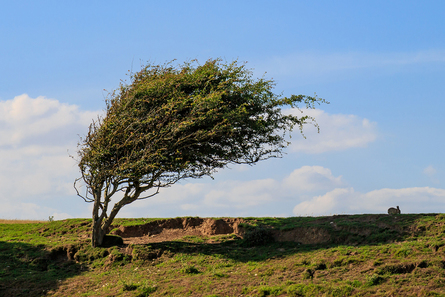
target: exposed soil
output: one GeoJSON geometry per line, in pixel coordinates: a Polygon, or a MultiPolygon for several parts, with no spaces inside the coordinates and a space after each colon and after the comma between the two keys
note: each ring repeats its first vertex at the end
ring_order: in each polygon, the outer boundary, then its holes
{"type": "Polygon", "coordinates": [[[242,219],[236,218],[225,218],[221,219],[205,218],[176,218],[172,219],[154,221],[143,225],[133,226],[120,226],[118,230],[111,233],[122,237],[125,244],[143,244],[157,242],[169,241],[182,238],[185,236],[196,236],[200,237],[227,234],[235,234],[241,238],[245,231],[244,228],[240,226],[240,223],[246,222],[242,219]]]}
{"type": "MultiPolygon", "coordinates": [[[[125,244],[142,244],[176,240],[185,236],[208,237],[224,234],[234,234],[239,237],[244,237],[246,230],[240,223],[246,223],[246,220],[239,218],[222,218],[218,219],[193,217],[195,218],[176,218],[154,221],[143,225],[131,226],[121,226],[111,234],[122,236],[125,244]]],[[[364,227],[363,223],[373,225],[382,230],[389,229],[393,230],[399,233],[403,232],[402,227],[397,224],[392,224],[391,221],[395,223],[399,218],[396,216],[391,216],[383,215],[373,215],[351,216],[345,215],[325,217],[312,221],[308,226],[302,227],[296,227],[289,230],[281,230],[270,228],[274,240],[280,242],[289,241],[304,244],[320,244],[327,243],[333,240],[332,235],[332,231],[346,231],[351,235],[367,236],[376,231],[371,228],[364,227]],[[390,219],[384,223],[379,220],[383,217],[390,219]],[[337,225],[336,221],[341,219],[342,225],[337,225]],[[355,226],[354,223],[361,223],[355,226]],[[345,222],[350,223],[345,225],[345,222]]],[[[205,241],[211,243],[211,238],[205,241]]]]}

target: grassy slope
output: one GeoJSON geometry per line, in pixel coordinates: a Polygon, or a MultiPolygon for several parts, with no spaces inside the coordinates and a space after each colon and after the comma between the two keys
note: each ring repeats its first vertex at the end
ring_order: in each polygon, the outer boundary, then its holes
{"type": "MultiPolygon", "coordinates": [[[[445,214],[414,215],[405,214],[397,216],[373,215],[338,216],[319,218],[249,218],[249,224],[256,226],[262,225],[282,230],[291,230],[295,228],[320,228],[330,233],[330,243],[316,245],[305,245],[292,242],[279,242],[251,247],[233,236],[216,236],[212,238],[186,237],[181,240],[154,244],[90,249],[88,238],[90,219],[76,219],[43,223],[15,224],[0,224],[0,296],[335,296],[445,296],[445,214]],[[216,239],[218,243],[205,242],[216,239]]],[[[152,219],[122,219],[116,221],[116,225],[134,225],[146,223],[152,219]]]]}

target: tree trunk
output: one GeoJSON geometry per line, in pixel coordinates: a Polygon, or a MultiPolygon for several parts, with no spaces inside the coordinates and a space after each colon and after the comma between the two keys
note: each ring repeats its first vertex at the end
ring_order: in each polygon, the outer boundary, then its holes
{"type": "Polygon", "coordinates": [[[103,215],[99,216],[97,212],[93,212],[92,236],[91,240],[93,247],[98,247],[102,245],[105,237],[108,233],[112,222],[117,214],[124,204],[123,200],[119,201],[113,208],[109,216],[103,215]]]}
{"type": "Polygon", "coordinates": [[[105,230],[102,228],[102,224],[101,220],[93,220],[92,233],[91,241],[92,245],[92,247],[98,247],[102,245],[104,238],[107,233],[107,230],[105,230]]]}
{"type": "Polygon", "coordinates": [[[119,211],[123,206],[132,202],[135,201],[143,190],[138,189],[133,196],[130,197],[126,194],[120,201],[116,203],[108,216],[106,212],[108,203],[105,203],[105,205],[101,210],[100,203],[101,192],[99,190],[96,194],[93,210],[92,237],[91,236],[92,247],[98,247],[102,245],[105,237],[108,234],[111,224],[119,211]],[[99,214],[100,210],[102,212],[99,214]]]}

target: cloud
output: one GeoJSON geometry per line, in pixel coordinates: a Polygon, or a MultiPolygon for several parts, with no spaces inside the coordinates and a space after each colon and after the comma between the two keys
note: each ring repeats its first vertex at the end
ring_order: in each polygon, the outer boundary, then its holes
{"type": "Polygon", "coordinates": [[[48,201],[60,201],[63,197],[74,196],[73,181],[78,175],[76,163],[68,154],[75,154],[79,135],[85,134],[92,119],[97,117],[100,112],[82,111],[76,105],[63,104],[56,100],[43,97],[32,98],[24,94],[7,101],[0,101],[0,201],[2,208],[10,210],[1,213],[2,216],[13,216],[23,218],[30,218],[41,219],[53,214],[56,219],[64,216],[64,211],[42,206],[38,203],[51,203],[48,201]]]}
{"type": "Polygon", "coordinates": [[[412,187],[414,188],[391,189],[381,189],[372,191],[365,193],[356,192],[353,188],[336,188],[323,195],[313,197],[311,200],[305,201],[298,204],[294,207],[293,213],[299,216],[306,215],[315,216],[335,214],[374,213],[386,213],[387,209],[399,205],[403,213],[433,213],[442,212],[445,207],[445,189],[441,189],[426,187],[412,187]]]}
{"type": "Polygon", "coordinates": [[[299,131],[295,132],[291,140],[290,150],[293,152],[302,152],[310,154],[318,154],[331,151],[340,151],[355,148],[362,148],[375,141],[378,137],[377,124],[366,119],[358,117],[354,115],[330,114],[318,109],[307,109],[302,112],[295,110],[286,110],[285,113],[292,114],[299,116],[306,115],[313,117],[320,128],[320,134],[317,129],[310,125],[306,125],[303,132],[307,139],[305,139],[298,135],[299,131]]]}
{"type": "Polygon", "coordinates": [[[279,187],[278,182],[272,179],[264,179],[260,180],[256,180],[243,182],[233,181],[229,181],[219,184],[217,188],[212,190],[205,195],[204,204],[213,207],[243,209],[256,206],[274,201],[274,195],[279,187]]]}
{"type": "MultiPolygon", "coordinates": [[[[320,166],[303,166],[294,170],[281,180],[269,178],[247,181],[234,180],[179,183],[168,189],[162,189],[160,194],[150,199],[139,201],[123,209],[119,216],[136,217],[163,217],[196,215],[203,216],[257,216],[324,215],[339,213],[385,213],[388,207],[399,205],[403,212],[438,212],[444,207],[445,190],[433,188],[380,189],[366,193],[357,192],[339,175],[335,175],[330,169],[320,166]]],[[[86,134],[89,123],[101,112],[83,111],[74,105],[63,104],[56,100],[39,97],[34,99],[25,94],[8,101],[0,101],[0,191],[0,217],[27,219],[46,219],[50,216],[60,219],[79,215],[77,207],[82,206],[82,215],[87,215],[86,208],[91,208],[91,204],[84,204],[81,199],[76,200],[72,184],[78,174],[77,163],[69,157],[67,149],[74,154],[79,135],[86,134]]],[[[294,137],[290,150],[311,153],[318,153],[366,146],[377,138],[376,124],[352,115],[331,115],[320,110],[308,110],[308,114],[316,118],[321,127],[321,135],[316,134],[316,129],[306,129],[307,140],[298,135],[294,137]]],[[[434,176],[435,168],[429,165],[423,172],[434,176]]],[[[243,171],[245,167],[235,171],[243,171]]]]}
{"type": "Polygon", "coordinates": [[[49,207],[41,206],[35,203],[16,203],[2,202],[2,206],[0,210],[0,218],[12,219],[33,220],[48,220],[51,215],[54,220],[59,220],[74,217],[67,213],[59,213],[56,209],[49,207]]]}
{"type": "Polygon", "coordinates": [[[276,180],[271,178],[246,181],[227,180],[218,182],[177,184],[167,189],[162,189],[159,195],[147,200],[136,202],[123,211],[122,216],[145,216],[149,215],[158,217],[164,213],[168,216],[198,215],[203,216],[273,216],[291,215],[295,204],[320,193],[324,193],[330,189],[346,185],[341,176],[334,176],[329,169],[319,166],[304,166],[295,170],[282,180],[276,180]]]}
{"type": "Polygon", "coordinates": [[[430,165],[424,169],[423,172],[426,175],[432,177],[430,176],[434,176],[437,172],[437,170],[431,165],[430,165]]]}
{"type": "Polygon", "coordinates": [[[303,166],[302,168],[296,169],[287,177],[283,180],[282,187],[295,190],[299,192],[306,192],[321,191],[334,188],[343,185],[342,176],[334,177],[330,169],[319,166],[303,166]]]}
{"type": "Polygon", "coordinates": [[[67,142],[76,143],[78,134],[85,131],[92,119],[97,117],[98,111],[82,111],[75,105],[63,104],[56,100],[43,97],[31,98],[26,93],[11,100],[4,101],[0,101],[0,148],[40,144],[45,146],[59,144],[66,145],[67,142]]]}
{"type": "Polygon", "coordinates": [[[156,217],[169,216],[188,216],[192,215],[209,216],[287,216],[293,215],[302,216],[317,216],[339,214],[386,213],[388,208],[399,205],[403,213],[422,213],[441,212],[445,207],[445,189],[425,187],[419,187],[395,189],[384,188],[364,193],[357,191],[339,176],[334,175],[330,169],[319,166],[304,166],[295,170],[281,180],[269,179],[262,179],[247,181],[238,181],[232,180],[207,183],[189,183],[172,187],[164,190],[157,196],[149,200],[136,202],[127,209],[124,216],[152,216],[156,217]]]}

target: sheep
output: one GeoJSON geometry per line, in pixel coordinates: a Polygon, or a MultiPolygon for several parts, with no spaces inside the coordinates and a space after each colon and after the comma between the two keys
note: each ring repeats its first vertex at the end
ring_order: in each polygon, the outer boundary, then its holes
{"type": "Polygon", "coordinates": [[[400,214],[401,212],[400,208],[399,207],[398,205],[397,208],[394,208],[392,207],[388,209],[388,214],[400,214]]]}

